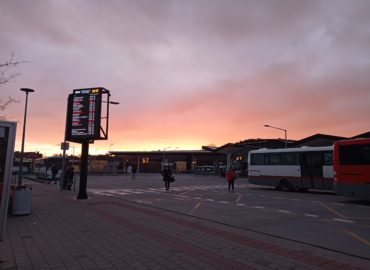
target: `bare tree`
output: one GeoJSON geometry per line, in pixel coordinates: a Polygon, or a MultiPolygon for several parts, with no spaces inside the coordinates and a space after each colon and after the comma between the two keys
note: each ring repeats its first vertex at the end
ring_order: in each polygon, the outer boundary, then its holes
{"type": "Polygon", "coordinates": [[[4,111],[7,106],[12,103],[18,102],[18,101],[10,97],[9,96],[7,100],[2,100],[0,97],[0,111],[4,111]]]}
{"type": "MultiPolygon", "coordinates": [[[[20,75],[19,71],[14,73],[10,71],[12,70],[11,69],[25,63],[29,63],[26,61],[16,61],[14,58],[14,53],[12,53],[9,60],[4,63],[0,63],[0,87],[1,87],[12,80],[16,77],[20,75]]],[[[16,99],[9,97],[6,99],[2,99],[4,98],[0,97],[0,112],[5,111],[6,108],[12,103],[18,102],[16,99]]],[[[0,119],[6,118],[2,115],[0,115],[0,119]]]]}

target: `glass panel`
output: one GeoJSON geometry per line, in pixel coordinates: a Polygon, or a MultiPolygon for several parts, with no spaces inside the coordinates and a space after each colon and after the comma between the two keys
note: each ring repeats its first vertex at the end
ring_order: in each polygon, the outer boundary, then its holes
{"type": "Polygon", "coordinates": [[[343,165],[370,165],[370,144],[359,144],[355,145],[341,145],[339,149],[340,155],[339,160],[340,158],[340,164],[343,165]]]}
{"type": "Polygon", "coordinates": [[[251,165],[265,165],[265,154],[259,153],[255,153],[257,154],[252,154],[251,157],[251,165]]]}
{"type": "Polygon", "coordinates": [[[281,165],[282,161],[281,163],[281,154],[279,153],[272,153],[268,154],[269,165],[281,165]]]}
{"type": "Polygon", "coordinates": [[[285,165],[297,165],[299,164],[298,159],[299,161],[299,154],[297,153],[282,153],[282,158],[284,166],[285,165]]]}
{"type": "Polygon", "coordinates": [[[332,158],[333,160],[332,156],[333,156],[332,152],[328,152],[324,153],[324,165],[331,165],[333,164],[332,160],[333,162],[332,158]]]}

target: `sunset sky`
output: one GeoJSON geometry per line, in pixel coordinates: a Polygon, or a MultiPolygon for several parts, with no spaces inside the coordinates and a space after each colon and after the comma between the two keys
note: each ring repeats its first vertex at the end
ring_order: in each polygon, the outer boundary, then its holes
{"type": "MultiPolygon", "coordinates": [[[[221,145],[250,138],[283,138],[284,132],[264,127],[264,123],[287,129],[289,139],[299,139],[318,133],[342,136],[353,136],[370,130],[370,0],[343,1],[339,0],[325,1],[273,0],[269,1],[205,0],[174,1],[166,0],[108,0],[54,0],[0,0],[0,63],[8,61],[13,51],[16,60],[29,62],[8,71],[22,74],[9,83],[0,87],[0,99],[12,97],[20,101],[9,106],[3,114],[7,120],[18,122],[16,149],[20,150],[25,94],[18,90],[22,87],[34,88],[36,92],[29,95],[25,151],[39,151],[46,154],[60,153],[58,144],[63,140],[67,97],[74,89],[100,86],[110,90],[114,101],[119,101],[119,105],[111,106],[109,140],[96,142],[90,146],[90,154],[104,153],[109,150],[158,150],[167,147],[183,149],[200,149],[202,145],[221,145]]],[[[75,154],[80,153],[80,146],[75,144],[75,154]]]]}

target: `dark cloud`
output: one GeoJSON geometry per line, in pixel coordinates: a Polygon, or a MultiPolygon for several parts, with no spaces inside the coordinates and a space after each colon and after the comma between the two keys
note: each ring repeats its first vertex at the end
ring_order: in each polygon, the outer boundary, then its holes
{"type": "MultiPolygon", "coordinates": [[[[1,96],[13,96],[21,86],[34,87],[37,91],[33,98],[34,105],[31,114],[35,119],[29,121],[45,133],[46,127],[36,123],[43,121],[62,134],[66,95],[74,89],[91,86],[104,86],[112,91],[114,99],[121,102],[112,117],[119,138],[126,130],[133,140],[143,134],[161,136],[164,126],[169,137],[188,136],[196,140],[196,133],[215,142],[228,141],[244,134],[259,137],[263,123],[280,124],[290,129],[291,136],[299,137],[318,132],[346,135],[370,129],[367,118],[369,111],[370,31],[370,2],[358,0],[308,1],[283,0],[279,1],[214,0],[192,1],[158,0],[121,1],[117,0],[62,1],[40,0],[31,1],[5,0],[0,2],[0,59],[7,59],[13,50],[21,60],[29,60],[30,64],[20,69],[22,76],[6,88],[0,88],[1,96]]],[[[22,111],[20,107],[8,113],[21,119],[22,111]]]]}

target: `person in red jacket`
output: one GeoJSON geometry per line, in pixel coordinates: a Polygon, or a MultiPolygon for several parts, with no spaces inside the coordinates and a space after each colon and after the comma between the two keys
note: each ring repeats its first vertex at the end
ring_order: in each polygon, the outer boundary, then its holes
{"type": "Polygon", "coordinates": [[[230,191],[234,192],[234,183],[236,178],[236,174],[234,169],[231,166],[226,173],[226,179],[228,183],[228,189],[229,193],[230,191]]]}

